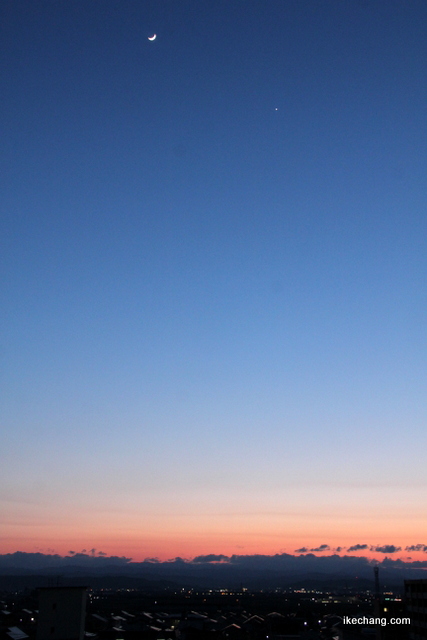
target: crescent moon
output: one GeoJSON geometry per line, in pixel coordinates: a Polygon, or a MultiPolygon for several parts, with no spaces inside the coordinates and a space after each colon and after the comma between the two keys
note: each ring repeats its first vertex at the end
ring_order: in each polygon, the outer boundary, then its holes
{"type": "Polygon", "coordinates": [[[152,37],[148,37],[149,42],[150,41],[154,41],[156,38],[157,37],[155,33],[152,37]]]}

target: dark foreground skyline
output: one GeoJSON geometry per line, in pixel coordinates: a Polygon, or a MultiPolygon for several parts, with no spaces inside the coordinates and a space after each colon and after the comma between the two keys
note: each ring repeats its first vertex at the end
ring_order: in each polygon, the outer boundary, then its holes
{"type": "Polygon", "coordinates": [[[90,580],[88,584],[116,588],[176,588],[180,586],[211,588],[246,586],[250,588],[268,588],[297,586],[313,588],[327,584],[342,588],[346,585],[355,588],[359,585],[366,589],[373,585],[375,566],[379,567],[382,583],[391,586],[402,585],[404,579],[423,578],[427,567],[427,562],[412,561],[404,562],[386,557],[380,562],[374,562],[365,557],[356,557],[332,555],[320,557],[313,554],[264,556],[238,556],[220,559],[213,556],[200,557],[189,560],[178,558],[165,562],[150,560],[142,562],[133,562],[128,558],[97,556],[85,554],[63,557],[53,555],[20,553],[0,556],[0,567],[1,583],[16,585],[28,584],[42,586],[56,580],[80,584],[83,579],[90,580]]]}

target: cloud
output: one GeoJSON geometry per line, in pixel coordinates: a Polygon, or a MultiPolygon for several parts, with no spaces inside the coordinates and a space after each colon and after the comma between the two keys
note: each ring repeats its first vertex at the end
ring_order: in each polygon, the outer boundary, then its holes
{"type": "Polygon", "coordinates": [[[224,562],[228,562],[231,560],[228,556],[220,554],[209,554],[207,555],[203,555],[195,557],[193,560],[194,563],[201,563],[224,562]]]}
{"type": "Polygon", "coordinates": [[[330,546],[326,544],[323,544],[319,546],[320,547],[310,549],[311,552],[321,552],[325,551],[330,550],[330,546]]]}
{"type": "MultiPolygon", "coordinates": [[[[319,546],[318,547],[309,549],[310,548],[305,547],[301,547],[301,548],[295,550],[294,553],[300,553],[304,554],[310,552],[320,552],[332,550],[330,546],[326,544],[323,544],[319,546]]],[[[335,551],[340,551],[342,547],[338,547],[335,551]]]]}
{"type": "Polygon", "coordinates": [[[8,554],[0,555],[0,570],[8,566],[14,568],[23,568],[33,570],[41,568],[61,568],[78,566],[94,568],[101,567],[107,565],[125,565],[131,562],[132,558],[102,555],[98,556],[75,552],[66,556],[61,556],[58,554],[44,554],[39,552],[33,553],[21,552],[19,551],[12,554],[8,554]]]}
{"type": "Polygon", "coordinates": [[[424,578],[427,565],[427,561],[409,562],[395,556],[391,557],[399,548],[393,545],[377,545],[374,549],[385,554],[379,562],[359,554],[338,555],[335,551],[327,551],[328,545],[319,545],[317,553],[302,552],[298,555],[283,553],[272,555],[240,555],[208,554],[190,559],[177,558],[167,561],[161,561],[157,558],[148,558],[143,562],[132,562],[132,558],[77,553],[65,556],[18,552],[11,554],[0,554],[0,575],[21,575],[26,572],[54,575],[67,575],[74,574],[77,568],[88,576],[103,575],[113,567],[115,572],[123,576],[138,576],[153,579],[179,580],[184,584],[197,584],[221,586],[241,584],[247,581],[255,588],[276,584],[287,576],[298,576],[310,574],[317,574],[326,577],[332,575],[356,576],[373,581],[372,566],[380,565],[383,581],[400,582],[407,577],[424,578]]]}
{"type": "MultiPolygon", "coordinates": [[[[417,569],[417,568],[425,570],[426,568],[427,570],[427,561],[413,561],[410,563],[410,567],[413,568],[417,569]]],[[[425,573],[424,576],[422,577],[425,577],[425,573]]]]}
{"type": "Polygon", "coordinates": [[[351,546],[346,550],[349,552],[361,550],[365,550],[369,549],[369,545],[365,544],[356,544],[351,546]]]}
{"type": "Polygon", "coordinates": [[[175,563],[179,564],[186,563],[187,561],[181,557],[177,556],[177,557],[169,559],[165,562],[170,563],[175,563]]]}
{"type": "Polygon", "coordinates": [[[395,553],[401,551],[401,547],[400,547],[393,545],[380,545],[378,546],[371,546],[370,549],[372,551],[388,554],[389,553],[395,553]]]}
{"type": "Polygon", "coordinates": [[[405,550],[409,552],[410,551],[421,551],[427,553],[427,545],[425,544],[415,544],[417,545],[413,545],[407,546],[406,545],[405,550]]]}

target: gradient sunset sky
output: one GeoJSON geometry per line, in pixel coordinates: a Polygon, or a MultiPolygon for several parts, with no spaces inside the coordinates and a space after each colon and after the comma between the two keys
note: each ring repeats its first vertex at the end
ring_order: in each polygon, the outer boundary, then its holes
{"type": "Polygon", "coordinates": [[[1,515],[0,553],[95,549],[135,558],[292,552],[301,547],[397,544],[402,547],[427,542],[427,375],[427,2],[418,0],[3,0],[1,22],[1,335],[1,515]]]}

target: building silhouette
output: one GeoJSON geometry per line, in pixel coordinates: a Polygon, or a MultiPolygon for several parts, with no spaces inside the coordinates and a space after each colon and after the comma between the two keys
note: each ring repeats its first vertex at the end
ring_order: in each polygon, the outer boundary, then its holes
{"type": "Polygon", "coordinates": [[[86,610],[87,588],[82,586],[62,587],[47,587],[39,589],[39,613],[36,640],[83,640],[85,629],[85,616],[86,610]]]}
{"type": "Polygon", "coordinates": [[[407,611],[411,619],[411,626],[409,634],[410,640],[427,640],[427,580],[423,579],[414,579],[412,580],[405,580],[405,598],[407,611]]]}

